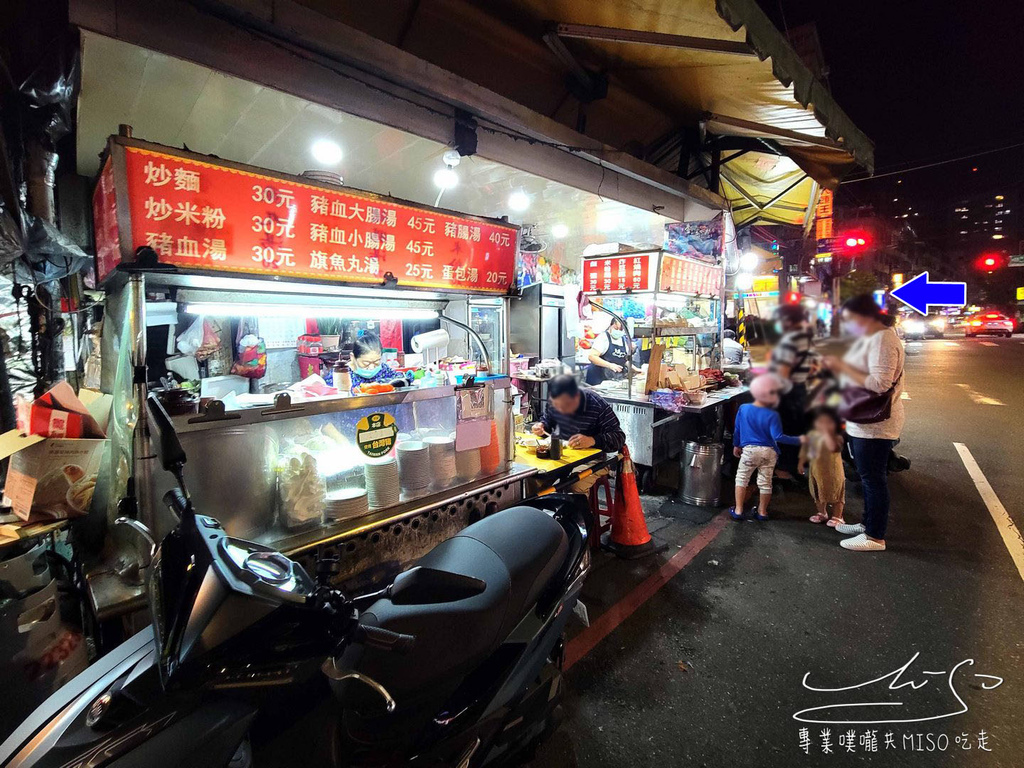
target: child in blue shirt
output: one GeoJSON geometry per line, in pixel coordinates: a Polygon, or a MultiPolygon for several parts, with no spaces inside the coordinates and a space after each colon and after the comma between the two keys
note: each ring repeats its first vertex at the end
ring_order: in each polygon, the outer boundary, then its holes
{"type": "Polygon", "coordinates": [[[750,390],[755,403],[742,405],[738,410],[733,433],[734,455],[740,459],[735,482],[735,506],[730,509],[730,515],[735,521],[744,519],[743,511],[751,476],[756,470],[758,487],[760,492],[757,519],[763,521],[767,520],[767,511],[772,492],[772,477],[779,454],[779,444],[801,445],[805,438],[784,435],[780,415],[773,409],[778,406],[781,383],[773,373],[756,377],[751,383],[750,390]]]}

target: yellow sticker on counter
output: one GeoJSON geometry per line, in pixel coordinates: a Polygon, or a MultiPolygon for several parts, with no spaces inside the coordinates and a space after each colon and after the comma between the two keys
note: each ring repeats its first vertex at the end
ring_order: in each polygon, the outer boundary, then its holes
{"type": "Polygon", "coordinates": [[[372,413],[358,421],[356,428],[356,442],[361,451],[370,458],[380,458],[386,455],[394,448],[398,432],[397,425],[393,416],[385,413],[372,413]]]}

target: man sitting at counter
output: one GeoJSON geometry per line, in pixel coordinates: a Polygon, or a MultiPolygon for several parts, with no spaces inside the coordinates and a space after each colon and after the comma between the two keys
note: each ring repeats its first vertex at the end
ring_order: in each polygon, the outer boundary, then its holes
{"type": "MultiPolygon", "coordinates": [[[[611,407],[601,396],[590,390],[581,390],[575,378],[564,374],[552,379],[548,386],[550,402],[547,406],[540,422],[533,426],[534,435],[541,436],[549,433],[556,434],[571,448],[580,449],[596,448],[609,453],[619,452],[625,444],[626,439],[618,418],[611,407]]],[[[575,483],[571,488],[572,492],[586,494],[599,478],[608,474],[608,470],[601,470],[575,483]]]]}

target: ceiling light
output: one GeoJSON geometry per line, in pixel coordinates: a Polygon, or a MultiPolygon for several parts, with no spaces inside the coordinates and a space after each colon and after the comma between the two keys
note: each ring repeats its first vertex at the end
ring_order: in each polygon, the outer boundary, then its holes
{"type": "Polygon", "coordinates": [[[448,166],[453,167],[458,166],[461,161],[461,156],[457,150],[451,149],[445,151],[442,157],[443,162],[448,166]]]}
{"type": "Polygon", "coordinates": [[[530,198],[525,192],[518,190],[512,193],[508,199],[508,205],[511,210],[517,212],[522,212],[528,209],[530,205],[530,198]]]}
{"type": "MultiPolygon", "coordinates": [[[[372,308],[356,308],[340,306],[310,306],[264,303],[202,302],[193,302],[185,305],[185,312],[189,314],[213,317],[278,317],[307,318],[330,317],[356,319],[379,320],[381,316],[381,310],[372,308]]],[[[437,319],[438,312],[433,310],[388,307],[387,316],[392,319],[409,320],[422,320],[437,319]]]]}
{"type": "Polygon", "coordinates": [[[1003,239],[1005,235],[1001,234],[993,234],[991,239],[1003,239]]]}
{"type": "Polygon", "coordinates": [[[612,212],[607,212],[599,216],[597,220],[597,229],[601,232],[609,232],[617,229],[621,226],[622,218],[618,213],[612,212]]]}
{"type": "Polygon", "coordinates": [[[757,267],[759,260],[758,255],[752,251],[743,253],[740,257],[739,264],[740,269],[745,272],[751,272],[757,267]]]}
{"type": "Polygon", "coordinates": [[[344,155],[341,148],[336,142],[330,140],[322,139],[314,142],[311,148],[311,154],[318,164],[329,166],[338,164],[344,155]]]}
{"type": "Polygon", "coordinates": [[[557,224],[553,225],[551,231],[552,236],[556,239],[563,239],[568,235],[569,229],[567,225],[558,222],[557,224]]]}
{"type": "Polygon", "coordinates": [[[433,179],[435,185],[440,189],[445,190],[453,188],[457,185],[459,180],[458,175],[451,167],[446,166],[435,172],[433,179]]]}

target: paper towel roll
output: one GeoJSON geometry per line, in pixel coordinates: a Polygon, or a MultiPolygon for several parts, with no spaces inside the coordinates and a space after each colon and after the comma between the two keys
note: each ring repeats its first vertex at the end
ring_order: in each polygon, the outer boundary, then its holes
{"type": "Polygon", "coordinates": [[[448,346],[450,339],[449,333],[442,329],[427,332],[413,336],[411,340],[411,346],[414,352],[418,354],[422,354],[426,351],[437,349],[442,349],[448,346]]]}

